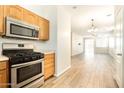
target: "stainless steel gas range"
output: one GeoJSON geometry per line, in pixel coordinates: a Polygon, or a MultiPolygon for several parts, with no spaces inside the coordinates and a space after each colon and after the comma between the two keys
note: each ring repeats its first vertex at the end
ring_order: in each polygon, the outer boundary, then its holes
{"type": "Polygon", "coordinates": [[[7,56],[8,57],[9,57],[10,71],[10,80],[11,86],[9,87],[16,88],[22,88],[24,87],[29,88],[33,88],[40,87],[44,82],[44,54],[43,54],[39,52],[34,52],[33,47],[33,45],[31,44],[12,44],[6,43],[4,44],[3,45],[3,52],[2,50],[3,55],[7,56]]]}

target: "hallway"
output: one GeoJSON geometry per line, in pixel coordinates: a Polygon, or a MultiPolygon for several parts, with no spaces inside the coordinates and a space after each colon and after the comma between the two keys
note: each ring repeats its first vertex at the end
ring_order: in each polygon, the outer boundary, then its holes
{"type": "Polygon", "coordinates": [[[109,55],[99,54],[94,54],[96,55],[89,57],[91,56],[83,56],[82,54],[74,57],[72,57],[72,67],[67,71],[63,74],[57,78],[52,78],[45,82],[45,84],[41,87],[50,88],[116,88],[118,87],[115,81],[112,76],[113,64],[112,59],[109,55]]]}

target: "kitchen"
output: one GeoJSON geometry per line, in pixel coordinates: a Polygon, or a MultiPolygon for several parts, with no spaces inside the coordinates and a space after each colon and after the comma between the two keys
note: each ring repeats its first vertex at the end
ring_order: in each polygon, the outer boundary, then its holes
{"type": "MultiPolygon", "coordinates": [[[[56,38],[60,38],[59,35],[66,33],[66,34],[68,33],[64,32],[56,33],[57,29],[60,29],[61,31],[61,28],[57,28],[56,25],[57,20],[56,19],[57,14],[56,12],[57,10],[55,6],[19,6],[13,5],[15,6],[10,5],[8,6],[4,5],[3,7],[1,4],[0,9],[0,17],[2,20],[0,23],[0,32],[2,37],[0,37],[0,42],[1,46],[0,50],[2,55],[3,55],[3,53],[4,47],[5,49],[5,51],[11,49],[12,51],[14,50],[27,49],[31,49],[30,53],[41,52],[40,57],[41,59],[43,55],[44,62],[41,62],[45,64],[44,65],[42,64],[43,67],[41,67],[42,69],[40,72],[44,70],[44,75],[45,80],[46,80],[52,76],[57,75],[55,76],[60,76],[58,75],[62,74],[62,70],[68,67],[69,64],[65,65],[67,67],[65,67],[61,69],[58,67],[55,66],[62,64],[61,62],[57,63],[56,64],[56,60],[61,60],[61,58],[56,58],[56,53],[60,54],[59,48],[56,49],[57,46],[58,48],[57,42],[61,42],[61,38],[60,41],[56,41],[56,38]],[[32,27],[36,27],[37,28],[36,30],[33,29],[35,36],[33,34],[33,37],[39,37],[37,38],[33,38],[38,40],[32,40],[32,38],[27,39],[24,39],[26,36],[20,38],[19,35],[12,35],[9,31],[12,31],[10,30],[9,29],[7,33],[7,29],[5,25],[6,23],[9,23],[10,25],[11,22],[17,25],[19,23],[19,27],[15,27],[15,30],[17,28],[19,32],[19,29],[24,29],[22,28],[18,28],[24,26],[25,29],[25,27],[26,25],[32,27]],[[8,32],[10,36],[8,37],[5,36],[5,34],[7,35],[8,32]],[[37,35],[37,30],[38,28],[39,29],[39,33],[37,35]],[[10,38],[13,36],[15,37],[14,38],[10,38]],[[58,71],[58,73],[56,69],[60,70],[58,71]],[[15,38],[16,36],[18,37],[16,38],[15,38]],[[5,47],[4,46],[5,43],[5,47]]],[[[10,66],[8,57],[2,56],[1,56],[0,59],[0,68],[1,73],[0,71],[1,80],[0,78],[1,87],[12,87],[10,84],[12,80],[10,79],[12,75],[10,73],[10,66]]],[[[28,33],[21,33],[15,32],[16,33],[24,35],[30,34],[28,33]]],[[[41,79],[40,85],[44,84],[42,83],[43,79],[41,79]]],[[[14,87],[21,87],[16,84],[17,86],[12,86],[14,87]]],[[[32,83],[31,86],[29,83],[29,87],[33,87],[32,83]]],[[[13,26],[13,32],[14,32],[14,24],[13,26]]],[[[70,60],[69,57],[66,61],[70,60]]],[[[25,51],[24,54],[28,52],[26,51],[25,51]]],[[[20,55],[19,53],[19,56],[22,56],[22,54],[20,55]]],[[[29,82],[28,83],[24,85],[27,86],[27,85],[29,82]]],[[[9,26],[9,28],[12,27],[12,26],[9,26]]],[[[33,31],[31,30],[26,30],[29,31],[33,31]]],[[[19,77],[14,76],[17,78],[19,77]]],[[[62,10],[61,7],[60,10],[62,10]]],[[[16,80],[15,78],[14,82],[16,80]]]]}
{"type": "MultiPolygon", "coordinates": [[[[29,11],[20,7],[21,6],[1,6],[1,12],[3,7],[4,9],[4,17],[5,17],[7,18],[2,20],[9,20],[7,21],[6,21],[8,25],[8,27],[7,25],[8,29],[6,33],[10,34],[9,30],[10,31],[9,27],[10,29],[10,24],[15,23],[16,26],[19,22],[21,23],[17,25],[19,25],[23,27],[27,24],[25,24],[21,25],[22,16],[25,16],[23,20],[25,20],[25,22],[33,25],[38,25],[37,22],[38,24],[37,20],[38,22],[39,20],[39,26],[41,26],[40,30],[42,30],[45,32],[41,33],[43,31],[39,31],[39,29],[38,27],[34,27],[38,29],[34,30],[34,31],[38,31],[37,30],[40,32],[39,35],[40,40],[46,40],[46,42],[49,38],[49,21],[45,19],[40,17],[29,11]],[[17,14],[15,15],[14,13],[16,12],[17,14]],[[5,16],[9,16],[9,18],[8,18],[5,16]],[[19,19],[15,21],[14,21],[15,19],[19,19]],[[14,19],[11,18],[16,18],[14,19]],[[23,10],[23,14],[22,12],[23,10]],[[27,15],[27,19],[26,17],[27,15]],[[33,20],[30,20],[31,19],[33,20]]],[[[53,64],[54,64],[54,52],[49,53],[47,52],[49,54],[46,54],[45,58],[49,60],[52,59],[53,61],[52,60],[53,64]],[[50,56],[48,55],[53,55],[53,57],[49,58],[51,59],[47,58],[50,56]]],[[[5,61],[9,61],[6,59],[4,60],[4,57],[3,60],[4,62],[1,62],[1,67],[2,65],[3,69],[0,70],[4,70],[5,68],[6,72],[8,68],[7,69],[8,65],[7,67],[8,63],[5,61]]],[[[48,69],[49,73],[47,74],[47,78],[48,77],[54,74],[54,65],[53,65],[52,64],[51,69],[53,69],[53,70],[51,73],[48,69]]],[[[3,80],[4,79],[6,78],[3,77],[1,82],[5,83],[3,82],[5,81],[7,82],[8,80],[3,80]]],[[[25,31],[24,30],[18,28],[16,29],[20,29],[15,31],[25,31]]],[[[15,45],[14,47],[14,43],[9,45],[13,45],[14,48],[16,45],[20,45],[19,44],[15,44],[15,45]]],[[[45,73],[41,72],[44,70],[42,68],[44,67],[41,67],[42,71],[39,72],[43,74],[45,73]]],[[[26,44],[22,44],[22,47],[25,47],[26,44]]],[[[38,34],[37,34],[38,32],[36,32],[35,35],[38,36],[38,34]]],[[[11,75],[9,74],[7,75],[13,76],[15,74],[11,75]]],[[[35,26],[32,26],[32,30],[33,29],[34,29],[33,27],[35,26]]],[[[31,47],[32,45],[32,49],[34,48],[32,44],[31,47]]],[[[5,77],[9,78],[8,77],[8,76],[6,75],[5,77]]],[[[29,27],[27,28],[31,28],[29,24],[29,27]]],[[[44,65],[42,61],[42,66],[44,65]]],[[[30,29],[29,36],[31,31],[30,29]]],[[[27,47],[27,48],[31,48],[29,47],[31,46],[27,47]]],[[[1,71],[4,73],[5,75],[5,72],[1,71]]],[[[18,32],[16,33],[20,34],[18,32]]],[[[16,54],[17,53],[13,54],[16,55],[16,54]]],[[[24,36],[23,34],[21,35],[24,36]]],[[[15,77],[17,78],[16,75],[15,77]]],[[[47,79],[46,76],[45,78],[47,79]]],[[[16,87],[18,86],[13,86],[16,87]]],[[[22,23],[24,23],[23,21],[22,23]]],[[[5,29],[7,29],[6,27],[5,29]]],[[[14,31],[13,29],[12,31],[14,31]]],[[[25,32],[21,32],[23,33],[25,32]]],[[[15,35],[14,37],[16,37],[15,35]]],[[[33,39],[35,39],[34,37],[33,39]]],[[[37,37],[36,39],[38,39],[37,37]]],[[[44,58],[43,56],[42,58],[44,58]]],[[[42,79],[41,81],[43,81],[42,79]]],[[[2,31],[2,28],[1,29],[2,31]]],[[[26,32],[26,29],[25,30],[26,32]]],[[[4,32],[3,33],[4,35],[4,32]]],[[[6,73],[7,74],[8,72],[6,73]]],[[[42,85],[42,82],[41,83],[42,85]]]]}
{"type": "MultiPolygon", "coordinates": [[[[122,57],[123,56],[122,49],[122,33],[123,29],[121,24],[123,24],[122,20],[123,10],[121,6],[81,6],[66,6],[44,5],[0,5],[0,55],[0,87],[24,88],[29,88],[29,87],[33,88],[40,87],[91,87],[122,87],[123,81],[122,75],[123,70],[122,57]],[[103,24],[99,21],[98,27],[100,23],[102,28],[103,26],[103,30],[99,30],[99,32],[94,32],[94,28],[90,33],[89,30],[84,31],[79,29],[79,25],[80,27],[85,28],[82,24],[78,13],[85,14],[87,9],[91,17],[93,11],[98,13],[94,13],[94,15],[98,15],[103,16],[106,20],[102,19],[103,24]],[[84,42],[87,38],[85,32],[89,35],[93,35],[94,37],[93,51],[91,51],[89,51],[91,44],[87,44],[88,41],[84,42]],[[97,61],[100,57],[96,54],[100,54],[101,61],[101,65],[98,65],[97,61]],[[85,60],[84,53],[87,51],[88,55],[88,60],[85,60]],[[108,20],[110,19],[114,20],[115,16],[115,31],[113,28],[114,21],[108,20]],[[107,77],[110,82],[111,83],[107,82],[103,75],[107,77]],[[100,33],[100,31],[109,31],[106,33],[100,33]],[[77,34],[78,30],[84,34],[77,34]],[[93,56],[90,58],[89,55],[93,52],[93,56]],[[87,64],[90,63],[90,60],[96,64],[87,64]],[[90,83],[87,79],[87,74],[90,79],[90,83]],[[95,71],[91,74],[89,72],[89,70],[95,71]],[[104,26],[109,29],[109,30],[104,29],[104,26]],[[106,84],[98,83],[100,82],[104,82],[106,84]],[[95,60],[91,60],[94,56],[95,60]],[[109,13],[112,9],[112,14],[109,13]],[[72,27],[76,27],[77,26],[76,30],[72,27]],[[74,54],[76,59],[73,59],[74,54]],[[99,70],[95,67],[101,68],[99,70]],[[104,13],[101,9],[105,10],[104,13]],[[115,13],[113,11],[115,7],[115,13]],[[85,63],[86,63],[86,67],[84,67],[85,63]],[[105,68],[107,64],[108,68],[105,68]],[[83,81],[85,83],[79,83],[83,81]],[[81,22],[78,24],[79,20],[81,22]],[[82,71],[85,73],[83,75],[82,71]],[[94,73],[98,71],[99,73],[94,73]],[[85,43],[87,46],[84,46],[85,43]],[[108,71],[109,73],[104,72],[108,71]],[[94,81],[97,80],[97,83],[94,81]],[[87,50],[83,50],[86,48],[87,50]],[[101,71],[103,71],[101,75],[101,71]],[[94,76],[95,78],[91,78],[94,76]],[[94,68],[92,69],[88,68],[94,68]]],[[[86,29],[97,27],[95,19],[92,19],[83,17],[83,24],[87,27],[86,29]]]]}

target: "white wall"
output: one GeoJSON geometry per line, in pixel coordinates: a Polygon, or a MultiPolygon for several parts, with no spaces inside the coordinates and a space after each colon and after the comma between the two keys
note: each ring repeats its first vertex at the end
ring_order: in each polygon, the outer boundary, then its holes
{"type": "Polygon", "coordinates": [[[80,35],[76,33],[72,32],[72,45],[71,43],[72,47],[72,56],[73,56],[83,53],[83,39],[82,35],[80,35]]]}
{"type": "Polygon", "coordinates": [[[33,12],[34,12],[39,15],[49,20],[50,22],[50,39],[47,41],[41,41],[25,40],[20,39],[6,38],[1,38],[0,36],[0,55],[1,53],[2,47],[2,43],[6,43],[4,42],[9,43],[31,43],[35,45],[35,48],[38,48],[36,49],[42,52],[43,49],[43,51],[46,50],[56,50],[57,34],[56,35],[57,31],[57,10],[56,6],[44,6],[38,5],[40,6],[27,5],[29,6],[22,6],[25,8],[33,12]]]}
{"type": "Polygon", "coordinates": [[[71,18],[67,11],[65,10],[63,6],[59,6],[57,10],[58,10],[57,13],[57,26],[58,24],[57,29],[57,55],[56,70],[57,68],[56,72],[56,76],[58,76],[68,69],[71,65],[71,18]]]}

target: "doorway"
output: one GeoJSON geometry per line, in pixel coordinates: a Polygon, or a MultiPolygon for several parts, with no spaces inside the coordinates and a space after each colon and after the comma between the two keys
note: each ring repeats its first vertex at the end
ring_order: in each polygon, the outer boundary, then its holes
{"type": "Polygon", "coordinates": [[[88,38],[90,39],[85,39],[84,44],[84,51],[85,55],[94,55],[94,39],[88,38]]]}

